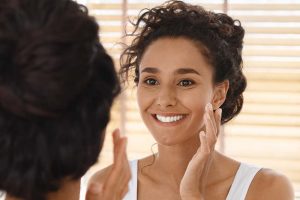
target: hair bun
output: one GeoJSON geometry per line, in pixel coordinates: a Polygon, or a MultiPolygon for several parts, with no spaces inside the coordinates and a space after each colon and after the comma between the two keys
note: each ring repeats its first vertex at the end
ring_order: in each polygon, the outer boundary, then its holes
{"type": "Polygon", "coordinates": [[[232,49],[237,49],[240,51],[242,50],[243,44],[243,40],[245,32],[244,28],[241,26],[241,22],[239,20],[235,20],[231,18],[231,17],[227,15],[222,13],[217,13],[219,14],[215,14],[217,23],[216,27],[217,27],[220,37],[224,39],[230,47],[232,49]]]}

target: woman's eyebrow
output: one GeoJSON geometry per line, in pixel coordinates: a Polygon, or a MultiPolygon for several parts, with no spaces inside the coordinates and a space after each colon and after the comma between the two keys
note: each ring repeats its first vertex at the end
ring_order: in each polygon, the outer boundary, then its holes
{"type": "Polygon", "coordinates": [[[145,68],[140,72],[143,73],[144,72],[157,74],[159,71],[159,69],[151,67],[147,67],[145,68]]]}
{"type": "MultiPolygon", "coordinates": [[[[177,69],[174,73],[175,74],[187,74],[191,73],[199,75],[202,75],[199,72],[192,68],[181,68],[177,69]]],[[[151,67],[147,67],[143,69],[142,69],[141,73],[147,72],[145,73],[151,73],[156,74],[160,72],[161,71],[157,68],[151,67]]]]}
{"type": "Polygon", "coordinates": [[[180,68],[176,70],[175,73],[176,74],[184,74],[193,73],[199,75],[201,75],[199,72],[194,69],[190,68],[180,68]]]}

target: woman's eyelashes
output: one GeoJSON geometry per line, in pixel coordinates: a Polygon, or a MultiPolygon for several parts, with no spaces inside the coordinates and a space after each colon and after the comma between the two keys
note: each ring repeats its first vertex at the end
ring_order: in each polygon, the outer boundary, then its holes
{"type": "MultiPolygon", "coordinates": [[[[197,83],[193,80],[189,79],[182,79],[180,80],[175,82],[176,84],[176,86],[188,88],[186,87],[189,87],[193,86],[197,83]]],[[[144,79],[143,79],[142,83],[147,86],[155,86],[160,85],[160,83],[157,79],[153,78],[146,78],[144,79]]],[[[175,84],[174,85],[175,87],[175,84]]]]}
{"type": "Polygon", "coordinates": [[[159,84],[157,80],[153,78],[146,78],[143,82],[144,84],[152,86],[150,85],[158,85],[159,84]]]}
{"type": "Polygon", "coordinates": [[[187,79],[182,79],[184,80],[180,80],[177,85],[180,86],[185,87],[189,87],[195,84],[195,81],[187,79]]]}

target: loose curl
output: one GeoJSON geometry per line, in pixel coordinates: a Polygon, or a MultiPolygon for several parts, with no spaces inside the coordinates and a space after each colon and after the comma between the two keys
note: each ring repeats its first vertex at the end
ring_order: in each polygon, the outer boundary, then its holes
{"type": "Polygon", "coordinates": [[[132,42],[123,52],[120,59],[121,65],[120,74],[123,82],[128,81],[132,70],[134,73],[134,82],[137,84],[139,80],[139,65],[144,52],[151,43],[160,38],[167,37],[184,37],[192,40],[199,49],[208,62],[213,68],[214,74],[213,78],[215,83],[219,83],[228,80],[229,82],[229,88],[226,99],[221,107],[223,111],[222,118],[222,124],[226,123],[239,113],[242,108],[243,102],[243,93],[246,87],[246,79],[242,71],[242,50],[243,46],[244,30],[238,20],[234,20],[226,14],[207,11],[200,6],[192,5],[179,1],[169,1],[164,4],[150,9],[146,9],[142,10],[136,23],[132,23],[134,27],[134,31],[126,36],[134,37],[132,42]]]}
{"type": "Polygon", "coordinates": [[[0,9],[0,163],[0,190],[4,190],[11,196],[28,200],[44,200],[49,192],[57,191],[64,178],[78,179],[96,162],[104,140],[105,128],[109,120],[111,104],[120,91],[120,87],[111,57],[105,51],[98,38],[98,25],[94,18],[89,16],[85,7],[71,0],[1,0],[0,9]]]}

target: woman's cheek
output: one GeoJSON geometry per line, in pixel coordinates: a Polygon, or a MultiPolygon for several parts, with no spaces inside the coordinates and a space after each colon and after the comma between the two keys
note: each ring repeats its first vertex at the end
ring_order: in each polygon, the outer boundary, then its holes
{"type": "Polygon", "coordinates": [[[197,126],[197,128],[198,130],[203,129],[204,125],[204,118],[205,108],[207,104],[208,102],[209,104],[209,98],[206,98],[202,95],[196,94],[192,94],[194,95],[190,95],[187,97],[182,99],[182,102],[184,102],[184,104],[191,112],[192,116],[192,120],[193,126],[197,126]]]}
{"type": "Polygon", "coordinates": [[[151,103],[153,100],[154,95],[149,91],[141,86],[138,86],[137,91],[137,97],[138,105],[141,111],[145,110],[145,109],[151,105],[151,103]]]}

